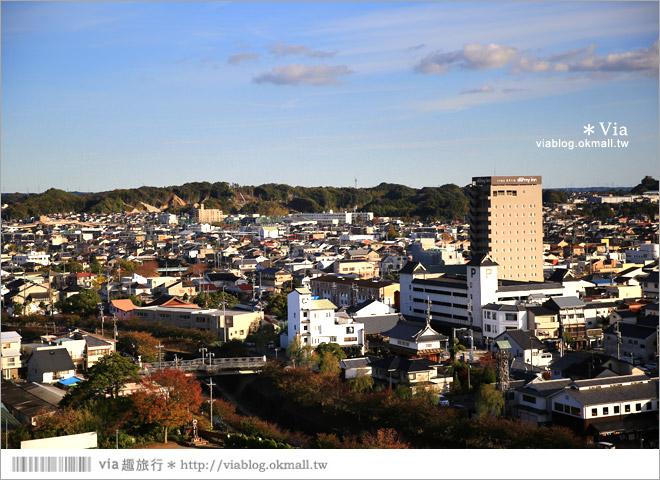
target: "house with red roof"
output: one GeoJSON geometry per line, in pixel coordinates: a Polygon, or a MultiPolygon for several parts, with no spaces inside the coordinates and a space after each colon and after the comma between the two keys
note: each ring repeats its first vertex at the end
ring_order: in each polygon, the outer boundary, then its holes
{"type": "Polygon", "coordinates": [[[128,320],[132,317],[132,312],[136,307],[130,299],[120,299],[118,300],[111,300],[110,302],[109,311],[111,315],[121,320],[128,320]]]}

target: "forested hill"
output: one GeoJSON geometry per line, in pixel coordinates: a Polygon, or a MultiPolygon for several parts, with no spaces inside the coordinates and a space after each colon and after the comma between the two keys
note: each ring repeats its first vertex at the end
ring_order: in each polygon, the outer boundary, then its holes
{"type": "Polygon", "coordinates": [[[269,216],[282,215],[294,212],[319,212],[331,209],[337,211],[356,208],[363,211],[372,211],[375,216],[390,216],[441,220],[461,218],[468,213],[468,200],[465,189],[452,184],[416,189],[402,185],[383,183],[372,188],[330,187],[294,187],[283,184],[268,184],[257,186],[241,186],[224,182],[192,182],[180,186],[158,187],[143,187],[132,189],[121,189],[97,193],[71,193],[53,188],[39,194],[26,194],[14,193],[2,195],[2,203],[7,205],[2,212],[4,219],[17,219],[53,213],[73,212],[98,213],[129,211],[151,211],[160,210],[175,213],[185,212],[196,204],[203,203],[206,208],[220,208],[226,213],[258,213],[269,216]]]}
{"type": "MultiPolygon", "coordinates": [[[[372,211],[378,217],[387,216],[428,220],[440,220],[463,219],[469,210],[467,187],[459,187],[453,184],[417,189],[398,184],[382,183],[377,186],[368,188],[336,187],[294,187],[283,184],[266,184],[258,186],[241,186],[224,182],[192,182],[179,186],[120,189],[97,193],[71,193],[53,188],[39,194],[2,194],[2,203],[8,206],[1,211],[4,219],[17,219],[53,213],[73,212],[84,213],[103,213],[127,211],[167,211],[173,213],[184,212],[203,202],[206,208],[220,208],[226,213],[257,213],[269,216],[276,216],[296,212],[319,212],[331,209],[337,211],[357,209],[364,211],[372,211]]],[[[647,176],[635,187],[627,191],[619,190],[612,194],[637,193],[658,189],[658,181],[647,176]]],[[[558,190],[544,190],[543,203],[565,203],[568,197],[566,193],[558,190]]]]}

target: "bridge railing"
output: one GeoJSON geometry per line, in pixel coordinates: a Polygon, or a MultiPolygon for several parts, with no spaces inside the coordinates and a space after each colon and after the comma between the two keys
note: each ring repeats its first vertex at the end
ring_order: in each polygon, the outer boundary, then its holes
{"type": "Polygon", "coordinates": [[[170,368],[174,368],[185,371],[214,371],[230,369],[261,368],[266,365],[266,356],[258,357],[241,357],[208,359],[196,358],[198,359],[143,363],[143,370],[152,370],[152,371],[170,368]]]}

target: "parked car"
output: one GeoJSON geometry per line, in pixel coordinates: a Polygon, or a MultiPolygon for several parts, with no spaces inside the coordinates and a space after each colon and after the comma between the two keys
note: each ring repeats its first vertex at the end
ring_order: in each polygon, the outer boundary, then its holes
{"type": "Polygon", "coordinates": [[[650,373],[654,374],[658,373],[658,363],[653,362],[649,362],[644,365],[644,369],[645,368],[650,371],[650,373]]]}
{"type": "Polygon", "coordinates": [[[594,444],[594,448],[605,449],[614,449],[616,448],[612,443],[608,442],[598,442],[594,444]]]}
{"type": "Polygon", "coordinates": [[[437,405],[443,407],[449,406],[450,405],[449,401],[444,395],[440,394],[438,394],[437,397],[438,401],[437,405]]]}

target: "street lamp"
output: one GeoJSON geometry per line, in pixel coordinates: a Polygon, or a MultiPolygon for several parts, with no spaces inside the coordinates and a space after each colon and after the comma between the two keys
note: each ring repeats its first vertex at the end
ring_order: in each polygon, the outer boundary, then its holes
{"type": "Polygon", "coordinates": [[[277,347],[276,347],[275,349],[274,347],[275,353],[275,358],[277,361],[278,355],[279,350],[281,350],[281,348],[277,347]]]}
{"type": "Polygon", "coordinates": [[[213,352],[209,352],[208,355],[209,361],[209,365],[212,366],[212,357],[216,356],[215,355],[213,352]]]}
{"type": "Polygon", "coordinates": [[[207,348],[205,347],[203,347],[198,350],[201,354],[202,352],[202,364],[205,364],[205,360],[204,360],[207,350],[207,348]]]}

